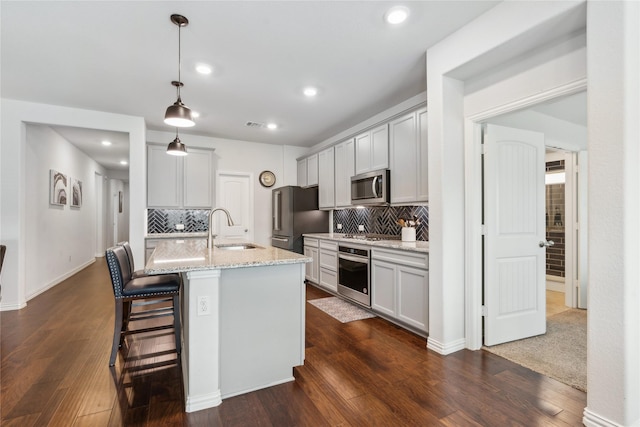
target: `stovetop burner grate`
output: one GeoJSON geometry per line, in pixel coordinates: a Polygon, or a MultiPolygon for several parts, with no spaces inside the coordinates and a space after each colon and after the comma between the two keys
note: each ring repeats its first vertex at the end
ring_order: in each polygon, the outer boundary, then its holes
{"type": "Polygon", "coordinates": [[[372,241],[395,240],[400,240],[401,238],[400,236],[394,235],[370,234],[344,234],[343,238],[349,239],[360,240],[372,241]]]}

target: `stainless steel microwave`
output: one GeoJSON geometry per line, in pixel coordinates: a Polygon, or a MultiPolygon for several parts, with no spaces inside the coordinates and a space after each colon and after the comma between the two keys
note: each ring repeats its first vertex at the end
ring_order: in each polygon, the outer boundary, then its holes
{"type": "Polygon", "coordinates": [[[351,178],[351,205],[387,205],[390,201],[390,170],[384,169],[356,175],[351,178]]]}

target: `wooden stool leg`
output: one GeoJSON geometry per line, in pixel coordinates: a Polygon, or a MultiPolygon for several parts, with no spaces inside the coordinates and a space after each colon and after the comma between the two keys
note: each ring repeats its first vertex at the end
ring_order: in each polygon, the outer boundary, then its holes
{"type": "Polygon", "coordinates": [[[112,349],[109,364],[109,366],[114,366],[117,353],[119,347],[122,334],[123,312],[123,303],[122,299],[117,298],[115,301],[115,315],[114,334],[113,338],[112,349]]]}
{"type": "Polygon", "coordinates": [[[174,331],[176,343],[176,351],[178,355],[181,353],[181,334],[180,301],[179,294],[173,295],[173,305],[174,327],[174,331]]]}

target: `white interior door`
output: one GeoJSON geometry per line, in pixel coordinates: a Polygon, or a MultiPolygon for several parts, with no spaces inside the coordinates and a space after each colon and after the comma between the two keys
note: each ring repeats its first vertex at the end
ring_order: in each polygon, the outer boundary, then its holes
{"type": "Polygon", "coordinates": [[[218,216],[215,222],[218,238],[229,239],[237,239],[249,241],[254,241],[254,232],[253,181],[251,173],[237,172],[217,172],[216,177],[217,186],[216,197],[216,207],[222,207],[228,210],[234,222],[234,226],[228,226],[226,217],[223,212],[213,214],[218,216]]]}
{"type": "Polygon", "coordinates": [[[486,226],[484,244],[484,294],[485,316],[484,345],[493,345],[546,333],[545,257],[546,251],[544,181],[545,169],[545,148],[544,135],[540,133],[487,124],[484,137],[485,150],[484,159],[484,218],[486,226]]]}

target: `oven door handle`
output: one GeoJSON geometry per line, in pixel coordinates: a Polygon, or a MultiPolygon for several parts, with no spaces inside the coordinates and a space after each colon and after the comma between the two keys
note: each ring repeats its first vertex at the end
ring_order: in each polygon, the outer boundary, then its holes
{"type": "Polygon", "coordinates": [[[359,263],[368,264],[369,262],[368,258],[364,258],[348,255],[340,254],[339,253],[338,258],[343,259],[350,261],[359,263]]]}

